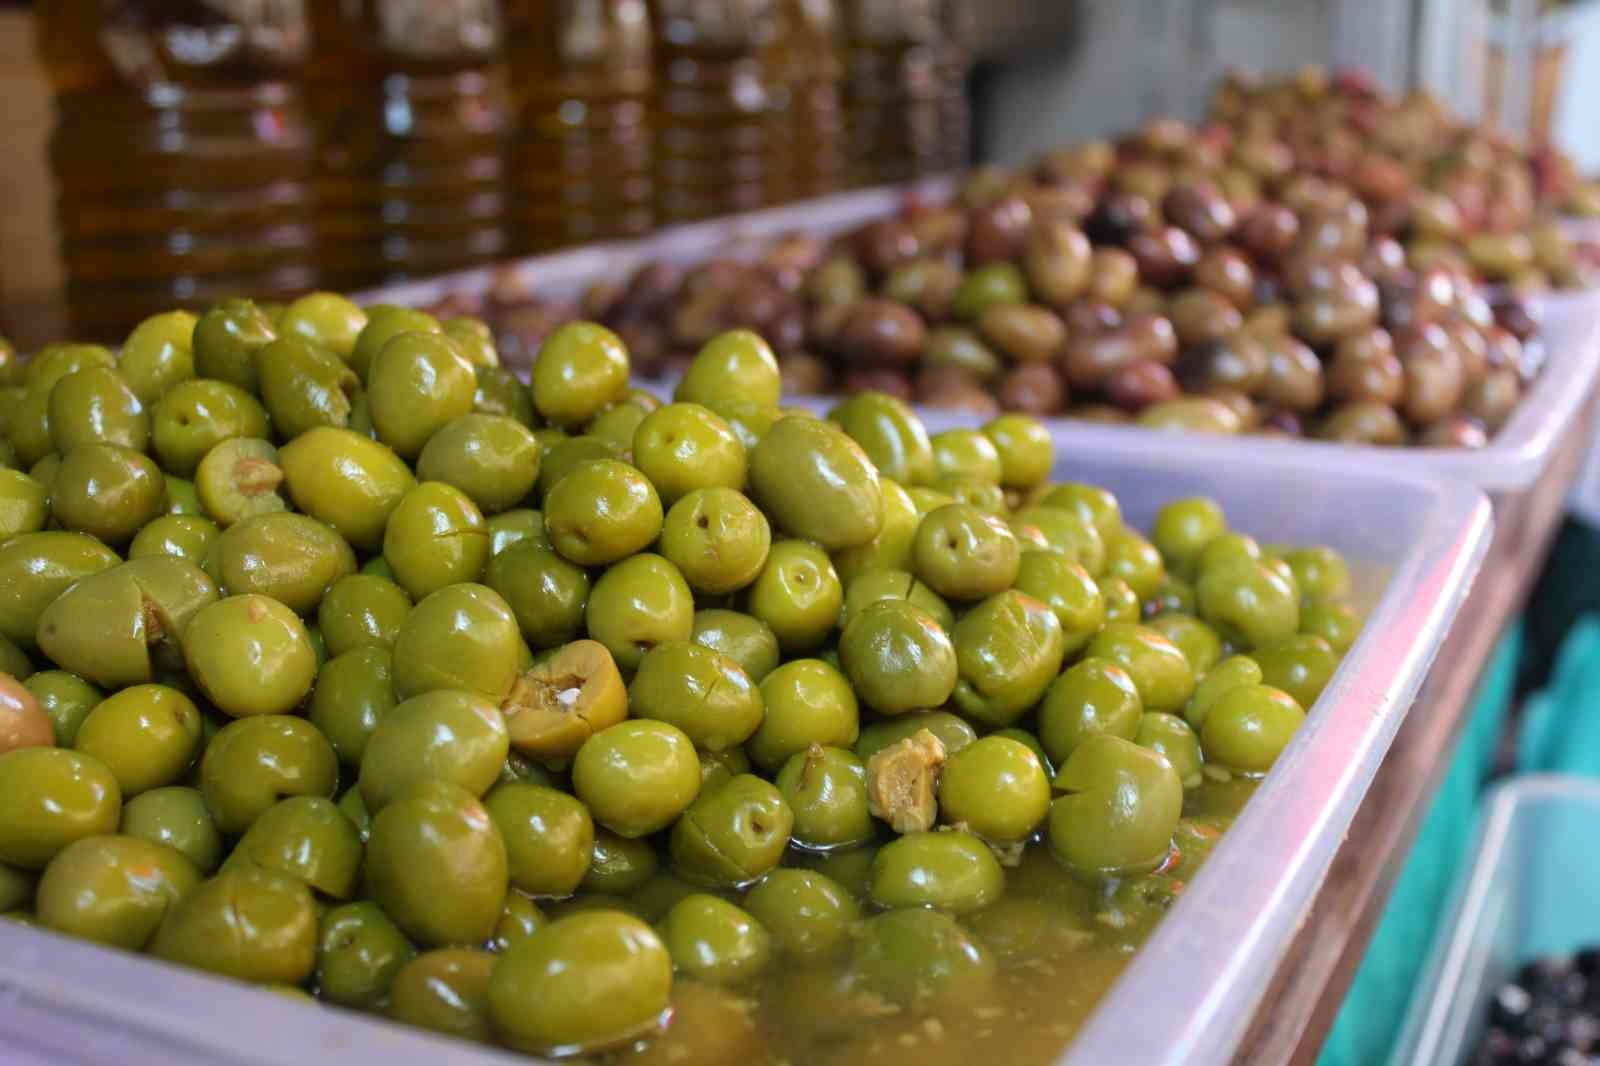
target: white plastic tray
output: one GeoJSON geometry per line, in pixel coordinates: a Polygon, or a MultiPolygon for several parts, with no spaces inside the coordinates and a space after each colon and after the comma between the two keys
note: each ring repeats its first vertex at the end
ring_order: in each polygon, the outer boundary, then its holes
{"type": "Polygon", "coordinates": [[[1481,823],[1475,857],[1458,884],[1448,921],[1441,926],[1389,1066],[1453,1066],[1468,1061],[1483,1031],[1489,999],[1500,982],[1513,976],[1521,964],[1541,955],[1565,953],[1600,942],[1600,910],[1592,887],[1600,881],[1600,782],[1556,775],[1537,775],[1513,780],[1495,788],[1481,823]]]}
{"type": "MultiPolygon", "coordinates": [[[[1225,465],[1194,457],[1185,450],[1129,448],[1121,440],[1102,445],[1073,444],[1058,454],[1056,477],[1094,481],[1116,492],[1130,522],[1146,527],[1163,501],[1203,492],[1222,502],[1234,526],[1268,540],[1329,544],[1352,559],[1362,600],[1373,605],[1368,625],[1273,772],[1061,1061],[1061,1066],[1191,1066],[1224,1062],[1243,1032],[1277,962],[1302,918],[1482,559],[1492,522],[1484,495],[1469,485],[1332,459],[1314,475],[1279,449],[1238,450],[1225,465]]],[[[9,1066],[38,1063],[182,1066],[322,1062],[367,1066],[433,1061],[469,1066],[507,1061],[501,1054],[392,1027],[369,1017],[292,1001],[22,926],[0,922],[0,1061],[9,1066]]]]}

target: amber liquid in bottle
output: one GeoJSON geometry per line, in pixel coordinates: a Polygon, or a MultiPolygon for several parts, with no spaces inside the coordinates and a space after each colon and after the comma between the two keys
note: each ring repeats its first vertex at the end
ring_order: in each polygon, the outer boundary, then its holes
{"type": "Polygon", "coordinates": [[[974,35],[974,0],[940,0],[940,34],[936,61],[940,141],[934,158],[936,169],[956,172],[970,163],[973,135],[968,80],[972,67],[971,41],[974,35]]]}
{"type": "Polygon", "coordinates": [[[758,208],[765,202],[769,163],[770,114],[772,91],[768,49],[775,26],[772,0],[650,0],[655,37],[654,138],[657,220],[661,223],[679,222],[758,208]]]}
{"type": "Polygon", "coordinates": [[[820,196],[844,188],[848,172],[843,99],[844,62],[835,0],[778,0],[778,31],[772,50],[773,92],[769,173],[769,200],[777,202],[820,196]]]}
{"type": "Polygon", "coordinates": [[[57,212],[73,329],[82,337],[117,341],[140,317],[179,305],[200,306],[234,294],[269,299],[291,296],[316,284],[312,200],[313,138],[300,87],[309,47],[303,0],[50,0],[35,6],[37,39],[55,91],[56,121],[49,148],[57,189],[57,212]]]}
{"type": "Polygon", "coordinates": [[[502,24],[495,0],[317,0],[313,7],[313,87],[319,139],[318,206],[325,283],[343,290],[460,269],[503,255],[507,250],[507,155],[511,125],[511,108],[504,65],[502,24]]]}
{"type": "Polygon", "coordinates": [[[852,175],[856,184],[883,184],[903,181],[936,169],[941,136],[938,87],[939,29],[937,0],[845,0],[844,11],[847,48],[846,95],[852,175]]]}
{"type": "Polygon", "coordinates": [[[513,157],[513,215],[522,249],[534,251],[599,239],[637,236],[651,229],[654,208],[651,133],[647,122],[652,75],[651,28],[644,0],[506,0],[508,59],[518,120],[518,135],[513,157]]]}

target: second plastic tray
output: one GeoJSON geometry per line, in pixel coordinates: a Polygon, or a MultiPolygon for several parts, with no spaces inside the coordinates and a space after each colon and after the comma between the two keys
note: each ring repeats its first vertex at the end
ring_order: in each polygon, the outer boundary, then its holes
{"type": "MultiPolygon", "coordinates": [[[[1305,913],[1482,559],[1492,519],[1483,494],[1464,484],[1334,461],[1314,475],[1276,450],[1242,451],[1225,464],[1197,460],[1176,449],[1157,456],[1115,446],[1082,447],[1059,451],[1054,477],[1092,481],[1116,492],[1131,523],[1147,528],[1160,505],[1176,497],[1205,493],[1220,501],[1234,526],[1266,540],[1329,544],[1352,560],[1361,601],[1371,608],[1366,629],[1257,794],[1061,1060],[1062,1066],[1198,1066],[1224,1061],[1250,1019],[1270,975],[1305,913]]],[[[168,1066],[336,1061],[351,1066],[430,1061],[470,1066],[515,1060],[469,1045],[448,1043],[356,1014],[304,1004],[12,923],[0,922],[0,1063],[124,1064],[159,1061],[168,1066]]]]}

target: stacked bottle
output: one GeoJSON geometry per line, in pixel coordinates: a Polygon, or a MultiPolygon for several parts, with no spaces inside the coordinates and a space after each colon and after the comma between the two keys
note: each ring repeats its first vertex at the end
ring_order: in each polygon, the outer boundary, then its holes
{"type": "Polygon", "coordinates": [[[856,185],[898,183],[937,168],[941,137],[939,79],[939,14],[936,0],[846,0],[843,9],[847,47],[846,94],[852,179],[856,185]]]}
{"type": "Polygon", "coordinates": [[[843,99],[844,64],[839,22],[834,0],[778,0],[778,28],[772,54],[774,88],[769,197],[774,203],[819,196],[842,189],[848,180],[843,99]]]}
{"type": "Polygon", "coordinates": [[[772,98],[769,49],[775,28],[773,0],[653,0],[651,7],[655,32],[654,143],[657,222],[671,223],[754,209],[766,202],[769,163],[769,120],[772,98]]]}
{"type": "Polygon", "coordinates": [[[644,0],[506,0],[509,63],[519,128],[513,164],[513,215],[522,249],[535,251],[604,238],[637,236],[649,230],[654,219],[651,135],[647,120],[652,77],[651,28],[644,0]]]}
{"type": "Polygon", "coordinates": [[[49,152],[56,179],[58,222],[67,274],[67,297],[75,333],[84,338],[118,340],[131,322],[176,305],[204,305],[243,292],[268,300],[298,293],[318,283],[311,223],[313,140],[301,90],[309,40],[302,0],[167,0],[52,0],[35,6],[38,43],[55,89],[57,117],[49,152]]]}
{"type": "Polygon", "coordinates": [[[939,126],[939,145],[935,157],[935,167],[942,171],[957,171],[969,165],[972,147],[971,107],[968,92],[968,80],[972,65],[971,47],[974,13],[971,0],[941,0],[937,65],[939,126]]]}
{"type": "Polygon", "coordinates": [[[506,229],[507,164],[512,115],[504,67],[502,26],[495,0],[320,0],[313,5],[315,49],[313,73],[319,137],[319,217],[325,284],[344,289],[451,271],[505,254],[510,247],[506,229]]]}

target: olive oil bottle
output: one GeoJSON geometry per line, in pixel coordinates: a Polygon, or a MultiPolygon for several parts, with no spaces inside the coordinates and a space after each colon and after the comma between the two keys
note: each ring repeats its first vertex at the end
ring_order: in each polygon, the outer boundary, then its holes
{"type": "Polygon", "coordinates": [[[938,0],[844,0],[843,10],[847,45],[846,90],[851,171],[855,183],[865,185],[901,182],[937,168],[941,133],[939,98],[939,52],[940,28],[938,0]]]}
{"type": "Polygon", "coordinates": [[[510,248],[507,229],[508,167],[512,112],[505,67],[503,26],[496,0],[317,0],[312,6],[314,47],[312,82],[319,136],[318,203],[324,284],[344,289],[451,271],[504,255],[510,248]]]}
{"type": "Polygon", "coordinates": [[[83,338],[117,340],[143,316],[178,305],[199,306],[238,293],[269,300],[302,292],[318,283],[312,221],[314,140],[302,90],[310,42],[303,0],[53,0],[35,5],[37,42],[54,90],[56,120],[49,147],[73,328],[83,338]]]}
{"type": "Polygon", "coordinates": [[[652,143],[648,117],[652,79],[652,32],[644,0],[506,0],[508,60],[517,119],[517,134],[512,166],[512,214],[520,248],[533,251],[598,239],[637,236],[650,229],[654,215],[652,143]]]}
{"type": "Polygon", "coordinates": [[[847,168],[843,98],[843,48],[835,0],[778,0],[778,30],[772,51],[774,94],[769,182],[770,200],[778,202],[824,195],[845,187],[847,168]]]}

